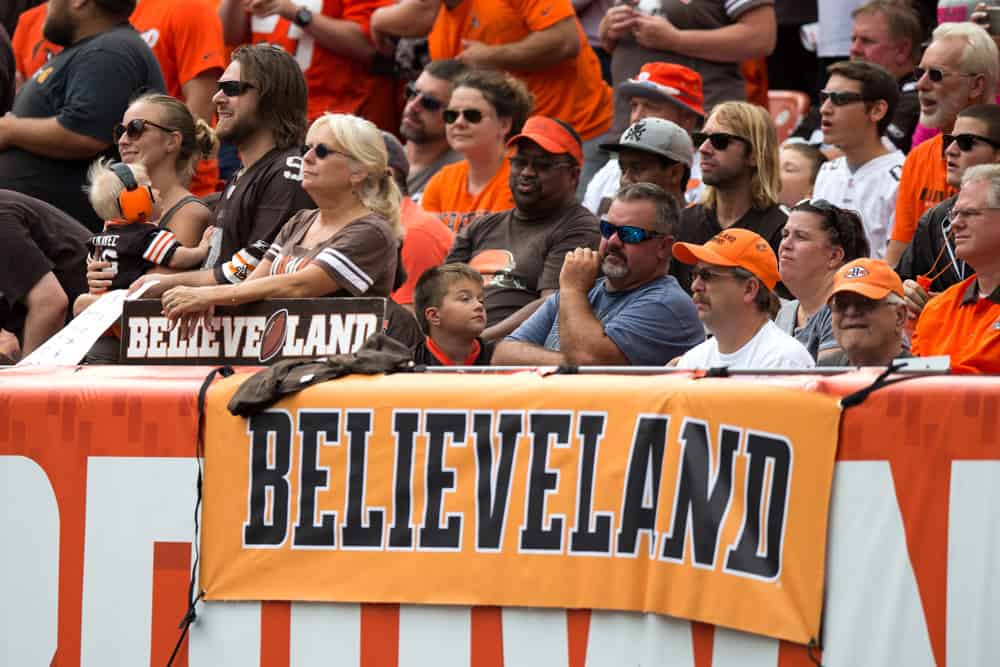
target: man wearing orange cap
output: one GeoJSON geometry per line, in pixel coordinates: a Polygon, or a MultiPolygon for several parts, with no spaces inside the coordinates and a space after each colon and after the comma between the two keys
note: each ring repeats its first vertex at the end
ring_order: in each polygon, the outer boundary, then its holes
{"type": "MultiPolygon", "coordinates": [[[[690,134],[699,128],[704,119],[702,80],[698,73],[684,66],[671,63],[654,62],[645,64],[637,75],[621,84],[618,89],[619,96],[628,97],[630,109],[629,124],[633,125],[646,118],[657,118],[671,121],[690,134]]],[[[594,176],[587,185],[582,204],[597,216],[605,212],[618,189],[625,184],[621,182],[622,171],[616,156],[609,160],[594,176]]],[[[700,163],[696,153],[686,185],[685,201],[678,201],[680,205],[696,202],[702,193],[700,163]]],[[[608,144],[602,144],[600,148],[605,149],[608,144]]]]}
{"type": "Polygon", "coordinates": [[[676,243],[673,247],[674,258],[691,266],[693,299],[701,321],[714,336],[681,356],[676,364],[677,368],[700,369],[720,367],[751,369],[786,368],[809,368],[815,365],[812,357],[803,345],[775,325],[770,316],[774,288],[779,280],[777,259],[767,240],[747,229],[731,228],[721,232],[704,244],[676,243]]]}
{"type": "Polygon", "coordinates": [[[832,292],[828,303],[831,309],[833,333],[842,351],[825,359],[823,366],[885,366],[894,359],[912,356],[903,344],[903,333],[906,320],[906,308],[902,281],[885,261],[878,259],[861,258],[845,264],[836,273],[832,292]]]}
{"type": "Polygon", "coordinates": [[[515,203],[514,209],[483,216],[460,230],[446,262],[466,262],[481,272],[485,282],[484,296],[489,325],[482,337],[487,340],[495,340],[507,335],[528,318],[559,285],[559,276],[565,254],[578,247],[597,248],[599,244],[598,220],[576,201],[576,190],[583,161],[582,142],[574,130],[564,122],[544,116],[532,116],[525,124],[521,133],[510,139],[507,145],[515,150],[510,160],[509,184],[515,203]]]}

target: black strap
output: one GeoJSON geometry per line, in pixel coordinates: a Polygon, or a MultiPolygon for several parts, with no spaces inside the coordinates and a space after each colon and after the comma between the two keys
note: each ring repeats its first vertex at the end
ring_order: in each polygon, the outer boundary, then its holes
{"type": "Polygon", "coordinates": [[[198,413],[198,427],[196,447],[197,478],[196,487],[196,502],[194,510],[194,543],[195,555],[191,571],[188,590],[189,606],[178,627],[182,631],[166,666],[171,667],[186,637],[189,627],[197,619],[196,605],[204,595],[204,591],[195,592],[200,555],[200,524],[199,517],[202,498],[203,474],[202,462],[204,454],[205,403],[208,389],[217,375],[228,377],[234,374],[233,368],[229,366],[223,366],[212,370],[206,377],[199,390],[197,403],[198,413]]]}
{"type": "Polygon", "coordinates": [[[906,364],[900,361],[892,361],[880,375],[868,386],[864,388],[846,396],[841,399],[841,408],[846,409],[858,405],[864,402],[870,394],[879,389],[896,383],[915,378],[924,377],[924,374],[917,373],[909,374],[889,380],[888,377],[906,364]]]}
{"type": "Polygon", "coordinates": [[[806,648],[807,652],[807,656],[812,663],[818,667],[822,667],[821,656],[821,652],[822,650],[816,638],[811,638],[806,648]]]}

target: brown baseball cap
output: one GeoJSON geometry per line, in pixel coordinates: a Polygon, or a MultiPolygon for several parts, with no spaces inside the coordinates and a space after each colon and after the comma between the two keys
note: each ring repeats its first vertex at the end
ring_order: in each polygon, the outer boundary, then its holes
{"type": "Polygon", "coordinates": [[[891,293],[904,297],[904,290],[902,280],[886,262],[880,259],[868,258],[860,258],[843,265],[836,273],[834,279],[834,285],[831,295],[841,292],[853,292],[874,300],[881,300],[891,293]]]}
{"type": "Polygon", "coordinates": [[[764,283],[769,290],[773,290],[780,279],[777,259],[773,250],[764,238],[750,230],[738,228],[730,228],[719,233],[703,245],[679,242],[673,245],[673,256],[682,263],[694,264],[699,261],[718,266],[738,267],[750,272],[764,283]]]}

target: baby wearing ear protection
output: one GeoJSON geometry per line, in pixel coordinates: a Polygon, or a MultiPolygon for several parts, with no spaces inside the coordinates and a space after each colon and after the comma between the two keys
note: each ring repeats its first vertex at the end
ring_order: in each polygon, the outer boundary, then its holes
{"type": "Polygon", "coordinates": [[[89,200],[96,213],[105,221],[104,231],[88,240],[92,259],[110,262],[116,273],[110,289],[125,289],[156,264],[174,269],[196,269],[208,255],[213,226],[207,229],[199,245],[193,248],[181,245],[171,231],[148,222],[159,217],[158,205],[145,167],[140,164],[113,163],[107,160],[98,160],[88,170],[89,200]]]}

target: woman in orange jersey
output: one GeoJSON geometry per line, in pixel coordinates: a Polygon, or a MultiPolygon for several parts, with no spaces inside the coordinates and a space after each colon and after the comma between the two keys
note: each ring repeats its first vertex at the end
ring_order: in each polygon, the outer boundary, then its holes
{"type": "Polygon", "coordinates": [[[445,115],[447,143],[466,159],[445,167],[432,177],[425,189],[420,203],[426,211],[438,214],[454,233],[484,214],[514,208],[514,203],[509,184],[510,168],[505,146],[507,140],[518,133],[532,110],[532,97],[523,83],[510,75],[494,70],[474,70],[457,79],[445,115]]]}

